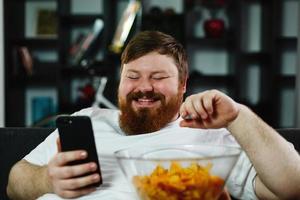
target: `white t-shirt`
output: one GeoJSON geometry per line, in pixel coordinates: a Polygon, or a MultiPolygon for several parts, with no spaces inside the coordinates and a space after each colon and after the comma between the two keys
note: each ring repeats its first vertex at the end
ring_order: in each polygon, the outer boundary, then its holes
{"type": "MultiPolygon", "coordinates": [[[[231,134],[225,129],[202,129],[184,128],[179,126],[180,119],[170,123],[162,129],[156,132],[146,134],[127,136],[123,133],[119,126],[118,120],[119,116],[119,111],[106,109],[94,108],[87,108],[73,114],[76,115],[87,115],[91,118],[95,136],[95,140],[101,168],[103,183],[96,191],[88,195],[78,198],[81,200],[95,199],[108,200],[123,200],[134,199],[134,192],[133,192],[115,160],[113,153],[118,150],[130,147],[139,146],[145,144],[149,145],[166,144],[207,144],[239,146],[231,134]]],[[[238,198],[250,200],[257,199],[254,190],[253,183],[256,173],[252,165],[243,151],[227,182],[227,188],[232,195],[238,198]]],[[[58,134],[57,130],[51,134],[40,144],[26,156],[24,159],[31,163],[38,165],[46,165],[52,157],[57,153],[56,141],[58,134]]],[[[63,199],[54,194],[46,194],[38,199],[45,200],[50,200],[63,199]]]]}

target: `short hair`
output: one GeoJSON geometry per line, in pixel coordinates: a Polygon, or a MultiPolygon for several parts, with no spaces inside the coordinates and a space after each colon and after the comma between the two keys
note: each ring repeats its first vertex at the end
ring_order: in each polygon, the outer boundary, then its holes
{"type": "Polygon", "coordinates": [[[182,45],[176,39],[169,35],[158,31],[144,31],[139,33],[133,38],[131,40],[126,47],[123,52],[121,56],[121,71],[124,65],[143,56],[147,54],[152,52],[156,52],[162,55],[170,56],[174,60],[178,70],[178,77],[181,84],[184,83],[188,76],[188,67],[187,56],[185,51],[182,45]]]}

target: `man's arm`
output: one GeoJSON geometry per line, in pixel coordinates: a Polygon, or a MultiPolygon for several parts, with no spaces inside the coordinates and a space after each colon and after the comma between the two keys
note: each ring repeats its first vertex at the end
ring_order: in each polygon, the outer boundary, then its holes
{"type": "Polygon", "coordinates": [[[226,127],[236,139],[247,154],[258,174],[256,181],[256,186],[255,191],[260,199],[300,199],[300,158],[298,154],[287,141],[283,139],[280,135],[246,107],[233,101],[233,100],[224,94],[215,90],[211,90],[188,97],[181,107],[180,113],[183,118],[188,116],[189,119],[181,122],[181,126],[200,128],[217,128],[226,127]]]}
{"type": "Polygon", "coordinates": [[[13,166],[10,172],[8,184],[7,188],[7,192],[8,196],[12,199],[35,199],[40,196],[46,193],[50,192],[50,186],[47,179],[47,166],[39,166],[31,164],[25,160],[21,160],[13,166]]]}
{"type": "Polygon", "coordinates": [[[272,128],[246,107],[242,105],[240,105],[239,113],[236,119],[229,124],[228,129],[236,139],[247,154],[256,169],[258,175],[256,179],[256,195],[262,199],[271,199],[272,195],[267,191],[269,190],[281,199],[300,199],[300,157],[293,147],[272,128]]]}
{"type": "Polygon", "coordinates": [[[8,196],[12,199],[35,199],[40,196],[47,193],[54,193],[64,198],[72,198],[85,195],[95,191],[95,187],[85,187],[95,183],[99,182],[100,178],[99,174],[95,173],[97,166],[95,163],[88,163],[69,166],[67,163],[78,160],[87,158],[87,153],[84,151],[77,150],[79,151],[59,152],[49,161],[48,165],[42,166],[33,165],[26,161],[22,160],[15,164],[11,170],[8,183],[7,190],[8,196]],[[82,176],[88,173],[91,175],[82,176]]]}

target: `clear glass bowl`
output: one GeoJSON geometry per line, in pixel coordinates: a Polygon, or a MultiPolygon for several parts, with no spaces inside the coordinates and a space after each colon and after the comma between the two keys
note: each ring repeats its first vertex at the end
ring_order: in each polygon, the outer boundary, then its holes
{"type": "Polygon", "coordinates": [[[187,200],[191,199],[212,200],[217,199],[223,191],[224,185],[239,156],[241,149],[236,147],[209,145],[162,145],[158,146],[146,146],[124,149],[114,153],[123,172],[135,190],[137,195],[137,199],[144,200],[187,200]]]}

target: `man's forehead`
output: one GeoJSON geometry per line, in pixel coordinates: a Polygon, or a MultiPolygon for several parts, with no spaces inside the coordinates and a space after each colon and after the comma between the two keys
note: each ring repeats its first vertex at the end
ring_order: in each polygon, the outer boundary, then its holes
{"type": "Polygon", "coordinates": [[[139,71],[142,69],[146,69],[156,71],[166,72],[172,70],[177,70],[177,68],[174,61],[170,56],[159,54],[155,52],[153,52],[148,54],[147,54],[129,62],[123,65],[123,69],[126,69],[126,71],[139,71]]]}

